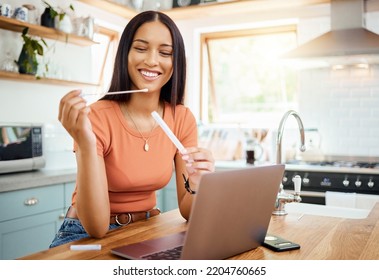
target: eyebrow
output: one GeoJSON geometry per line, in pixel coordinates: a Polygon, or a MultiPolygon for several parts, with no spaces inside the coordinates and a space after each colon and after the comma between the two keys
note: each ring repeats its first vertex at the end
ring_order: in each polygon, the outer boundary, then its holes
{"type": "MultiPolygon", "coordinates": [[[[149,42],[145,40],[141,39],[136,39],[132,42],[134,43],[135,42],[139,42],[147,44],[149,44],[149,42]]],[[[167,44],[161,44],[160,46],[166,47],[170,47],[173,48],[173,45],[167,44]]]]}

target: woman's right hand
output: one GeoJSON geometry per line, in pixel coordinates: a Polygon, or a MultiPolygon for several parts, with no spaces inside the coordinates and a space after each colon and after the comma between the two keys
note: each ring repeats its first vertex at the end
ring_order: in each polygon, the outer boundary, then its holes
{"type": "Polygon", "coordinates": [[[96,139],[94,134],[92,130],[92,126],[88,116],[90,112],[90,108],[86,105],[86,100],[80,96],[82,90],[73,90],[68,93],[61,99],[59,107],[59,113],[58,118],[59,120],[67,131],[78,145],[80,147],[88,147],[96,144],[96,139]]]}

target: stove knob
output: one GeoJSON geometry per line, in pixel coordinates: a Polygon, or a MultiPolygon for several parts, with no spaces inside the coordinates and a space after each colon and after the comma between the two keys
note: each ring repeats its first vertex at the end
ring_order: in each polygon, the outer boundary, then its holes
{"type": "Polygon", "coordinates": [[[361,180],[360,182],[358,178],[356,182],[355,181],[355,186],[359,188],[359,186],[360,188],[362,183],[361,180]]]}
{"type": "Polygon", "coordinates": [[[367,185],[369,188],[373,188],[374,187],[374,183],[371,178],[370,179],[367,185]]]}
{"type": "Polygon", "coordinates": [[[285,174],[282,179],[282,183],[285,184],[288,182],[288,179],[285,174]]]}
{"type": "Polygon", "coordinates": [[[303,179],[302,180],[303,184],[307,184],[306,185],[310,183],[310,179],[308,178],[309,174],[307,173],[305,173],[303,179]]]}
{"type": "Polygon", "coordinates": [[[342,183],[343,183],[344,186],[347,187],[349,186],[349,182],[347,178],[345,178],[342,183]]]}

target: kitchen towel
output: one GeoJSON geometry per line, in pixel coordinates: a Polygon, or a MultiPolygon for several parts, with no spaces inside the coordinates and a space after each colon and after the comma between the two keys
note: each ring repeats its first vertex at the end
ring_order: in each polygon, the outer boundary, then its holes
{"type": "Polygon", "coordinates": [[[356,208],[356,193],[351,193],[335,192],[327,191],[325,194],[325,200],[326,206],[344,207],[347,208],[356,208]]]}

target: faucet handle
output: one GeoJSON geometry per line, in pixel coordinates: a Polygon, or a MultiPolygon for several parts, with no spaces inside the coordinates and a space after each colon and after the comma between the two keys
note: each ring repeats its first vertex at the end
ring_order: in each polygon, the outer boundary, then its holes
{"type": "Polygon", "coordinates": [[[294,189],[295,193],[299,194],[301,190],[301,177],[299,175],[295,175],[297,176],[294,176],[292,180],[294,183],[294,189]]]}

